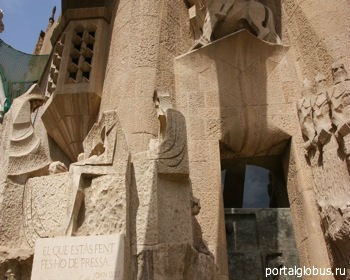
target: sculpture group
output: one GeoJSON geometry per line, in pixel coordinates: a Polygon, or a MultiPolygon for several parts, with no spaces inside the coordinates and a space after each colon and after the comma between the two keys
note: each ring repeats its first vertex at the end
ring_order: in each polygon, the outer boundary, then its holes
{"type": "Polygon", "coordinates": [[[304,79],[304,88],[302,92],[303,97],[297,103],[298,114],[302,132],[305,142],[304,147],[308,154],[314,148],[322,150],[325,145],[330,142],[332,135],[336,138],[340,149],[347,161],[349,160],[350,152],[350,79],[344,67],[343,63],[337,62],[332,65],[333,86],[328,88],[326,84],[326,78],[323,74],[319,74],[315,77],[316,87],[316,92],[308,79],[304,79]]]}
{"type": "Polygon", "coordinates": [[[308,80],[304,80],[304,89],[302,93],[303,97],[298,101],[297,106],[301,129],[304,140],[304,145],[306,158],[312,170],[314,178],[316,199],[319,209],[324,232],[329,244],[329,248],[333,263],[348,268],[350,259],[348,255],[350,248],[349,244],[350,200],[350,161],[350,79],[344,67],[344,63],[337,62],[332,65],[333,86],[327,88],[326,78],[323,74],[318,74],[315,79],[316,85],[316,90],[314,93],[312,85],[308,80]]]}

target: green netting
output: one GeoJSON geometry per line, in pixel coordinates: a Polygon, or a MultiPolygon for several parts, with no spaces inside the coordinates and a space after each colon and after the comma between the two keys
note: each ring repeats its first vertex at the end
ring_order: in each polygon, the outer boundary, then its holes
{"type": "MultiPolygon", "coordinates": [[[[13,48],[0,39],[0,73],[4,95],[6,99],[1,104],[4,108],[4,112],[8,111],[12,103],[13,99],[23,94],[31,85],[39,80],[44,70],[46,64],[49,58],[49,55],[33,55],[24,53],[13,48]]],[[[1,102],[1,95],[0,100],[1,102]]]]}

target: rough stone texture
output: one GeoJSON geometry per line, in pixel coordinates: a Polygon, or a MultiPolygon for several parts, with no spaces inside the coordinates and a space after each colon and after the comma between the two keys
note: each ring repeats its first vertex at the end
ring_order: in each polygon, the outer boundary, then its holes
{"type": "Polygon", "coordinates": [[[135,1],[121,0],[116,11],[111,40],[111,46],[106,71],[105,81],[101,103],[101,110],[117,109],[123,127],[125,131],[131,153],[147,151],[149,140],[157,137],[158,128],[155,108],[152,101],[154,90],[165,91],[169,92],[173,101],[174,97],[174,77],[173,60],[175,56],[183,53],[189,48],[191,43],[190,39],[189,24],[187,20],[187,9],[181,1],[160,0],[150,1],[135,1]]]}
{"type": "Polygon", "coordinates": [[[144,250],[137,255],[138,268],[137,279],[143,280],[146,279],[167,279],[171,274],[171,278],[175,280],[198,280],[202,279],[205,280],[211,280],[218,279],[214,277],[216,268],[212,261],[212,257],[198,252],[188,244],[183,244],[179,243],[177,244],[168,244],[152,246],[144,250]]]}
{"type": "MultiPolygon", "coordinates": [[[[222,210],[221,193],[221,182],[219,140],[223,143],[238,156],[243,157],[279,154],[287,141],[296,129],[293,108],[287,103],[281,104],[279,99],[286,100],[282,93],[283,73],[286,61],[284,54],[287,50],[280,46],[272,46],[257,39],[245,31],[216,42],[187,55],[177,58],[176,63],[177,107],[185,116],[189,127],[188,131],[189,147],[190,171],[193,190],[196,197],[200,198],[202,207],[198,220],[203,229],[203,238],[213,252],[224,251],[220,244],[225,244],[222,210]],[[254,81],[248,78],[254,76],[254,81]]],[[[225,274],[225,261],[220,259],[218,263],[222,264],[222,274],[225,274]]],[[[222,258],[227,259],[223,252],[222,258]]]]}
{"type": "Polygon", "coordinates": [[[92,179],[91,185],[84,191],[85,195],[84,204],[80,210],[78,219],[78,224],[81,224],[74,235],[98,235],[118,233],[125,233],[127,224],[127,204],[125,203],[127,200],[125,189],[125,183],[116,177],[111,175],[105,175],[92,179]]]}
{"type": "Polygon", "coordinates": [[[21,246],[23,239],[23,224],[22,203],[22,199],[24,190],[23,185],[16,184],[11,182],[5,182],[7,183],[1,187],[3,187],[1,195],[2,195],[1,199],[0,224],[1,222],[0,231],[0,246],[5,246],[9,248],[17,248],[21,246]]]}
{"type": "Polygon", "coordinates": [[[62,173],[49,176],[45,176],[32,178],[27,181],[24,187],[24,193],[22,197],[23,201],[23,221],[25,240],[30,247],[33,248],[35,244],[36,239],[40,237],[42,238],[63,235],[66,229],[65,226],[69,209],[69,196],[73,195],[68,192],[69,188],[67,183],[69,178],[67,173],[62,173]]]}
{"type": "Polygon", "coordinates": [[[104,112],[99,122],[95,124],[88,135],[84,144],[86,149],[82,155],[81,160],[71,165],[70,170],[70,191],[73,194],[70,199],[70,209],[71,213],[70,220],[68,224],[67,232],[74,233],[82,225],[84,226],[81,230],[83,234],[98,234],[104,232],[99,227],[95,228],[96,217],[98,216],[103,219],[108,217],[117,211],[120,215],[113,223],[109,220],[99,225],[110,233],[116,233],[115,230],[125,230],[120,233],[124,233],[127,227],[127,207],[129,199],[128,197],[129,173],[129,156],[123,131],[121,129],[117,115],[114,111],[104,112]],[[94,202],[103,200],[103,198],[108,198],[115,201],[108,204],[103,204],[99,207],[94,202]],[[113,182],[104,183],[108,178],[113,182]],[[124,204],[120,204],[121,199],[124,204]],[[106,178],[102,175],[108,175],[106,178]],[[102,213],[100,211],[104,209],[102,213]]]}
{"type": "Polygon", "coordinates": [[[305,141],[306,142],[304,148],[305,146],[306,151],[309,151],[312,146],[313,141],[316,134],[316,132],[314,127],[312,105],[312,96],[313,94],[312,89],[312,85],[310,81],[306,79],[305,81],[304,79],[304,88],[302,92],[303,98],[299,99],[297,103],[298,115],[301,128],[303,137],[305,141]]]}
{"type": "MultiPolygon", "coordinates": [[[[333,80],[335,85],[330,88],[327,87],[325,76],[320,74],[316,75],[316,93],[309,95],[309,107],[312,106],[309,114],[314,122],[308,124],[314,131],[314,137],[305,139],[308,150],[306,157],[307,162],[311,167],[313,172],[315,184],[315,193],[317,204],[319,208],[322,221],[323,229],[327,242],[333,269],[337,267],[348,268],[347,254],[348,248],[348,234],[349,230],[348,219],[348,197],[350,181],[347,158],[348,153],[346,140],[349,133],[349,118],[345,109],[348,105],[347,73],[342,63],[335,63],[332,67],[333,80]]],[[[348,272],[346,276],[339,276],[335,279],[349,279],[348,272]]],[[[301,123],[303,129],[304,122],[301,123]]]]}
{"type": "Polygon", "coordinates": [[[189,1],[191,6],[189,10],[190,21],[195,40],[196,39],[194,47],[195,48],[205,45],[212,41],[233,33],[243,28],[248,30],[262,40],[266,40],[271,42],[280,44],[281,41],[275,30],[275,24],[274,15],[269,7],[255,0],[249,1],[228,1],[222,2],[210,0],[199,0],[195,1],[189,1]]]}
{"type": "Polygon", "coordinates": [[[49,165],[49,157],[46,150],[42,144],[39,136],[35,133],[32,121],[32,112],[43,103],[43,98],[40,89],[36,83],[24,94],[18,98],[15,99],[8,116],[8,123],[10,126],[8,129],[8,139],[2,143],[4,159],[8,157],[6,164],[4,167],[5,173],[9,176],[18,176],[25,175],[27,176],[31,173],[40,171],[49,165]]]}
{"type": "Polygon", "coordinates": [[[312,80],[317,72],[327,73],[329,79],[331,75],[329,71],[332,64],[338,60],[343,59],[346,66],[349,66],[350,60],[347,51],[350,45],[350,41],[343,36],[348,33],[349,29],[348,21],[350,10],[347,0],[336,1],[335,3],[314,1],[284,0],[282,3],[282,39],[284,43],[290,45],[294,52],[296,69],[301,81],[305,78],[312,80]]]}

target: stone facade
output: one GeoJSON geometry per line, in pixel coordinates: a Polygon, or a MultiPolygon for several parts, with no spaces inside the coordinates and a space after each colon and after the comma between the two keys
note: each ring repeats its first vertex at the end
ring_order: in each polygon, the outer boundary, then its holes
{"type": "MultiPolygon", "coordinates": [[[[283,266],[299,266],[349,270],[350,116],[349,100],[350,84],[348,75],[350,42],[346,36],[349,32],[350,8],[347,1],[255,0],[244,1],[198,0],[120,0],[70,1],[62,0],[62,13],[56,22],[51,16],[45,35],[37,46],[36,53],[51,54],[49,63],[41,79],[25,93],[15,100],[0,126],[0,279],[30,279],[36,240],[40,238],[109,235],[123,236],[123,242],[122,279],[196,279],[200,280],[263,279],[262,271],[283,266]],[[268,209],[230,209],[244,207],[247,190],[249,164],[268,169],[264,188],[268,209]]],[[[344,275],[326,275],[321,279],[336,280],[350,279],[347,271],[344,275]]],[[[318,275],[304,275],[303,279],[320,279],[318,275]]],[[[251,197],[258,192],[257,185],[253,185],[251,197]]]]}

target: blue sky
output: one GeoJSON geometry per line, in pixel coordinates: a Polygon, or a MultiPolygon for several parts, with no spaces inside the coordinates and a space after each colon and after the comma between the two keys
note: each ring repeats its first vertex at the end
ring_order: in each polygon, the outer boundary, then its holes
{"type": "Polygon", "coordinates": [[[45,31],[53,6],[57,7],[55,18],[56,20],[61,10],[61,0],[0,0],[0,7],[4,12],[3,22],[5,26],[4,32],[0,34],[0,38],[8,44],[17,49],[23,52],[29,53],[33,53],[40,31],[41,30],[45,31]]]}

